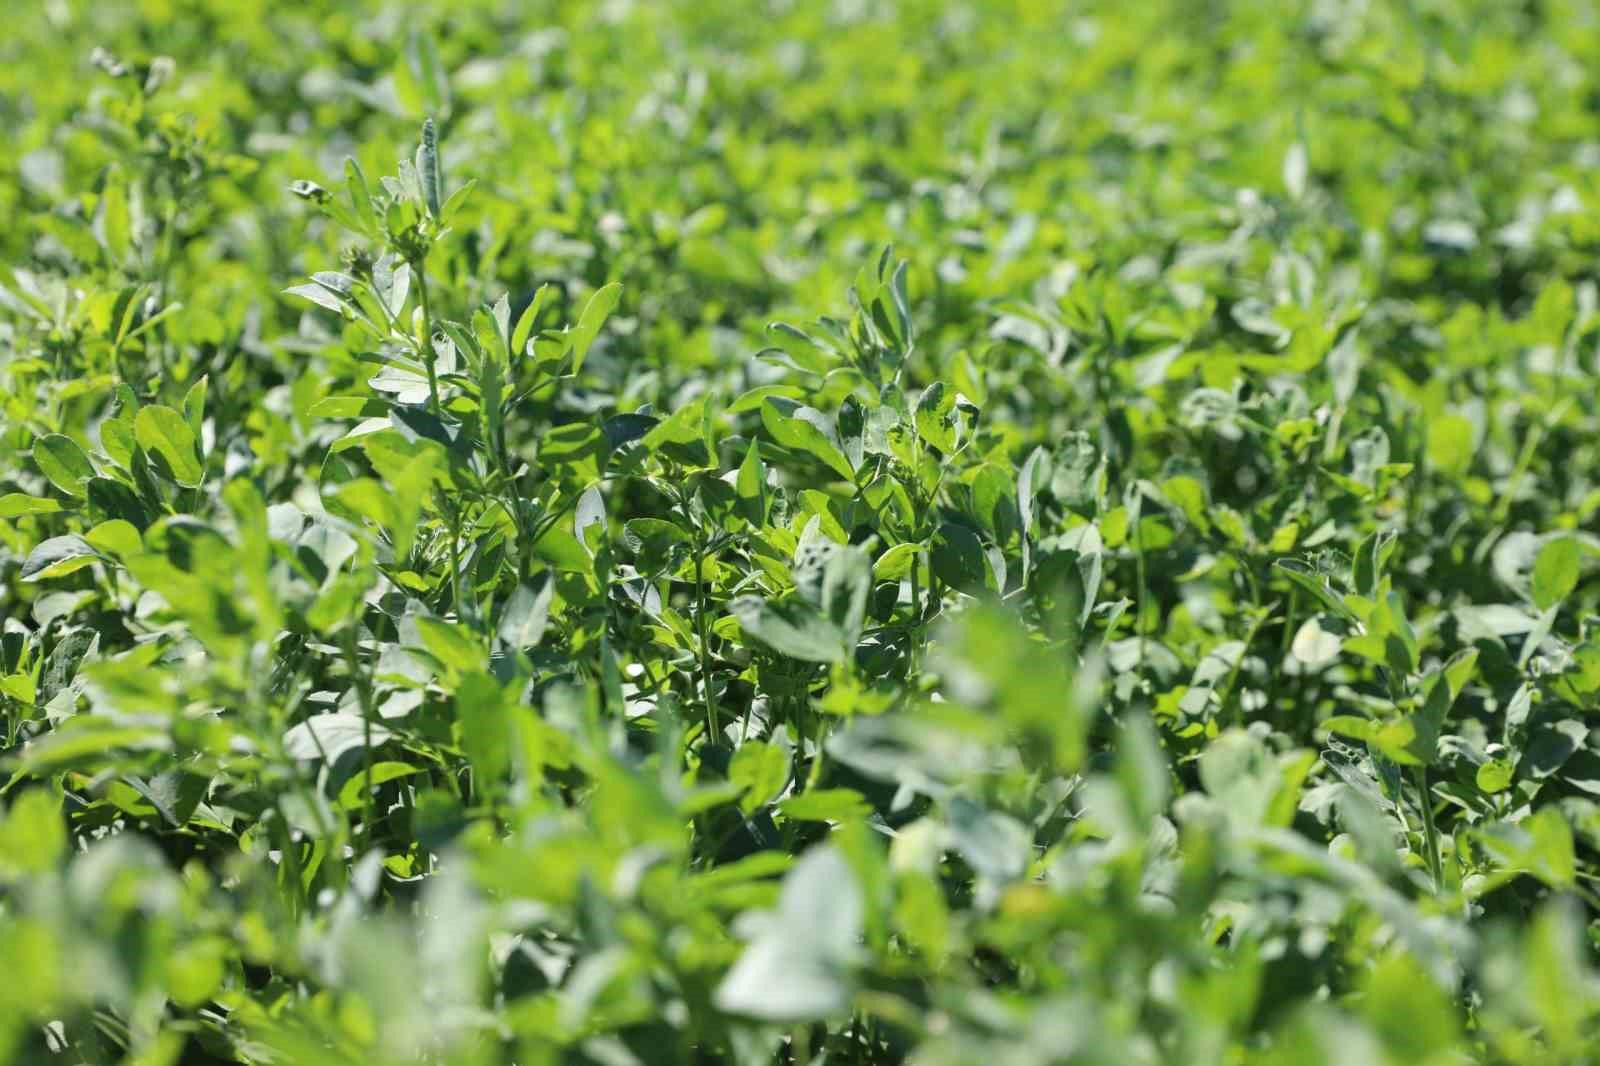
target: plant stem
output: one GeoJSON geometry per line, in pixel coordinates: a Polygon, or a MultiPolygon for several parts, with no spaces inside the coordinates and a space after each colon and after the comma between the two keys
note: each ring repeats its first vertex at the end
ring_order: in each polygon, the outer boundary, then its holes
{"type": "Polygon", "coordinates": [[[451,501],[449,507],[451,537],[450,550],[452,592],[457,622],[467,621],[461,587],[460,572],[460,539],[461,529],[459,508],[455,502],[451,501]]]}
{"type": "MultiPolygon", "coordinates": [[[[1232,698],[1243,662],[1263,625],[1267,622],[1278,604],[1275,603],[1263,609],[1258,607],[1258,614],[1244,637],[1243,646],[1231,667],[1221,695],[1221,702],[1219,710],[1225,711],[1232,698]]],[[[1245,726],[1244,713],[1241,701],[1234,716],[1235,724],[1241,727],[1245,726]]]]}
{"type": "Polygon", "coordinates": [[[1438,832],[1436,827],[1427,776],[1427,767],[1417,767],[1416,772],[1416,781],[1419,794],[1419,803],[1422,809],[1427,857],[1436,895],[1443,893],[1443,867],[1438,832]]]}
{"type": "Polygon", "coordinates": [[[1133,535],[1136,567],[1137,601],[1135,619],[1135,624],[1138,646],[1139,676],[1148,687],[1147,631],[1146,610],[1148,603],[1148,585],[1142,531],[1142,506],[1140,516],[1134,519],[1133,535]]]}
{"type": "Polygon", "coordinates": [[[424,262],[419,260],[411,265],[416,278],[420,302],[423,313],[423,330],[424,336],[421,343],[423,359],[427,373],[429,392],[428,410],[437,417],[441,412],[436,366],[437,357],[433,347],[433,332],[430,299],[424,262]]]}
{"type": "Polygon", "coordinates": [[[921,597],[919,574],[922,553],[920,545],[914,553],[910,572],[912,624],[908,645],[908,663],[907,676],[908,680],[914,678],[918,669],[920,647],[924,632],[924,612],[921,597]]]}
{"type": "Polygon", "coordinates": [[[352,626],[347,629],[345,640],[345,653],[352,680],[356,688],[363,721],[363,745],[364,779],[362,794],[363,802],[363,822],[369,833],[375,824],[372,796],[374,762],[372,736],[373,712],[370,688],[358,658],[356,628],[352,626]]]}
{"type": "Polygon", "coordinates": [[[709,655],[709,643],[706,625],[707,611],[703,574],[703,565],[706,546],[705,542],[697,538],[695,544],[696,627],[699,650],[700,679],[709,733],[708,740],[713,740],[720,735],[720,726],[711,688],[711,671],[709,655]]]}

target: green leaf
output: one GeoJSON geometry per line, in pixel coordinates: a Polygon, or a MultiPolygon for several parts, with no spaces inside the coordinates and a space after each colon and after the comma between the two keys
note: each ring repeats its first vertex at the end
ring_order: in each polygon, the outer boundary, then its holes
{"type": "Polygon", "coordinates": [[[37,774],[68,767],[87,768],[101,765],[103,756],[125,749],[163,751],[171,748],[170,738],[163,732],[147,726],[121,725],[99,716],[80,715],[27,747],[19,768],[24,773],[37,774]]]}
{"type": "Polygon", "coordinates": [[[1531,586],[1533,600],[1539,609],[1545,610],[1563,601],[1576,588],[1581,572],[1581,547],[1574,537],[1561,537],[1545,544],[1539,552],[1532,571],[1531,586]]]}
{"type": "Polygon", "coordinates": [[[1484,792],[1492,794],[1504,791],[1509,788],[1514,778],[1514,764],[1508,759],[1491,759],[1478,766],[1475,777],[1476,785],[1484,792]]]}
{"type": "Polygon", "coordinates": [[[377,237],[379,225],[373,207],[370,191],[365,175],[356,159],[347,156],[344,165],[347,193],[350,200],[353,216],[360,225],[360,231],[370,237],[377,237]]]}
{"type": "Polygon", "coordinates": [[[541,310],[554,291],[553,287],[549,282],[540,286],[527,306],[519,317],[510,337],[510,349],[512,358],[516,359],[524,354],[527,342],[541,310]]]}
{"type": "Polygon", "coordinates": [[[568,339],[572,362],[568,373],[575,375],[579,373],[589,350],[605,322],[617,305],[621,297],[622,287],[619,282],[612,282],[597,290],[588,301],[576,327],[571,330],[568,339]]]}
{"type": "Polygon", "coordinates": [[[191,488],[199,486],[204,476],[204,470],[199,457],[196,438],[184,416],[172,408],[160,405],[142,407],[135,419],[135,436],[139,445],[161,465],[165,467],[161,472],[180,486],[191,488]]]}
{"type": "Polygon", "coordinates": [[[0,519],[7,519],[39,514],[55,513],[63,509],[59,501],[45,497],[35,497],[20,493],[8,493],[0,497],[0,519]]]}
{"type": "Polygon", "coordinates": [[[548,623],[549,612],[555,588],[554,580],[547,579],[536,589],[525,583],[518,585],[509,598],[502,612],[497,634],[503,645],[514,650],[529,650],[537,646],[542,639],[548,623]]]}
{"type": "Polygon", "coordinates": [[[1340,596],[1333,591],[1327,577],[1298,560],[1282,559],[1273,563],[1277,572],[1312,594],[1319,603],[1343,619],[1358,626],[1360,621],[1340,596]]]}
{"type": "Polygon", "coordinates": [[[36,441],[33,448],[33,458],[43,474],[59,491],[76,498],[84,497],[87,480],[96,474],[89,458],[76,443],[64,435],[50,434],[36,441]]]}
{"type": "Polygon", "coordinates": [[[10,802],[9,808],[0,815],[0,884],[12,876],[29,874],[38,875],[50,872],[67,852],[69,844],[66,821],[59,799],[44,788],[29,788],[10,802]]]}
{"type": "Polygon", "coordinates": [[[337,761],[343,753],[364,748],[369,734],[374,748],[392,737],[392,732],[377,722],[368,723],[359,715],[341,712],[313,716],[287,730],[281,739],[285,754],[291,758],[305,760],[325,759],[330,764],[337,761]]]}
{"type": "Polygon", "coordinates": [[[737,473],[736,489],[739,502],[739,512],[751,525],[759,527],[767,521],[768,504],[766,467],[759,453],[759,448],[755,440],[751,440],[745,456],[737,473]]]}
{"type": "Polygon", "coordinates": [[[971,594],[979,594],[988,586],[990,574],[982,543],[973,531],[960,523],[946,522],[940,528],[934,539],[930,559],[932,570],[941,580],[954,589],[971,594]]]}
{"type": "Polygon", "coordinates": [[[203,432],[204,407],[208,389],[209,375],[201,375],[186,392],[183,403],[183,411],[192,433],[197,441],[201,439],[203,432]]]}
{"type": "Polygon", "coordinates": [[[1517,823],[1502,823],[1479,834],[1479,838],[1491,854],[1507,866],[1519,872],[1528,874],[1555,888],[1569,888],[1574,884],[1577,870],[1572,830],[1558,808],[1547,807],[1517,823]]]}
{"type": "Polygon", "coordinates": [[[768,397],[762,402],[761,413],[763,425],[776,441],[785,448],[811,455],[848,482],[854,480],[854,472],[838,443],[834,426],[823,412],[782,398],[768,397]]]}
{"type": "Polygon", "coordinates": [[[894,546],[883,553],[873,564],[873,579],[877,581],[897,581],[909,575],[917,557],[918,546],[911,543],[903,543],[894,546]]]}
{"type": "Polygon", "coordinates": [[[533,554],[556,570],[580,573],[590,573],[593,569],[593,560],[571,531],[559,526],[553,526],[533,545],[533,554]]]}
{"type": "Polygon", "coordinates": [[[484,672],[471,672],[462,677],[455,693],[455,702],[461,747],[473,767],[475,787],[483,792],[497,790],[501,779],[509,770],[511,749],[510,706],[506,691],[494,677],[484,672]]]}
{"type": "Polygon", "coordinates": [[[1425,765],[1412,751],[1417,737],[1417,729],[1412,721],[1404,719],[1381,722],[1350,715],[1334,715],[1323,721],[1321,727],[1330,732],[1364,741],[1374,749],[1393,761],[1407,765],[1425,765]]]}
{"type": "Polygon", "coordinates": [[[1017,879],[1026,871],[1032,852],[1032,835],[1019,821],[1006,815],[988,811],[979,805],[957,796],[949,804],[947,810],[948,840],[978,875],[1002,883],[1017,879]]]}
{"type": "Polygon", "coordinates": [[[1375,532],[1363,540],[1357,548],[1353,568],[1353,585],[1356,592],[1368,598],[1375,597],[1395,547],[1397,535],[1392,529],[1375,532]]]}
{"type": "Polygon", "coordinates": [[[849,545],[832,552],[823,567],[820,605],[824,614],[843,636],[846,647],[853,649],[860,640],[873,578],[872,562],[868,553],[859,546],[849,545]]]}
{"type": "Polygon", "coordinates": [[[120,519],[111,519],[98,524],[84,535],[85,541],[97,551],[114,558],[125,558],[140,554],[143,550],[143,543],[138,529],[130,522],[120,519]]]}
{"type": "Polygon", "coordinates": [[[388,404],[377,398],[358,396],[328,396],[312,404],[307,411],[307,416],[313,418],[385,418],[388,414],[388,404]]]}
{"type": "Polygon", "coordinates": [[[65,576],[94,563],[100,557],[94,548],[79,535],[66,535],[47,539],[38,545],[30,552],[21,569],[20,578],[24,581],[39,581],[65,576]]]}
{"type": "Polygon", "coordinates": [[[1427,455],[1429,463],[1441,473],[1453,477],[1460,477],[1470,468],[1474,454],[1474,431],[1472,423],[1462,415],[1447,413],[1429,420],[1427,430],[1427,455]]]}
{"type": "Polygon", "coordinates": [[[307,283],[283,289],[284,295],[301,297],[342,316],[351,312],[345,300],[331,290],[315,283],[307,283]]]}
{"type": "Polygon", "coordinates": [[[873,810],[858,791],[847,788],[811,789],[786,799],[779,804],[779,810],[787,818],[799,821],[824,822],[849,822],[868,817],[873,810]]]}
{"type": "Polygon", "coordinates": [[[803,661],[821,663],[836,663],[845,661],[851,650],[847,647],[845,634],[833,623],[808,604],[796,600],[774,603],[755,597],[741,597],[731,602],[728,608],[746,632],[778,653],[803,661]]]}
{"type": "Polygon", "coordinates": [[[339,794],[339,806],[347,811],[360,810],[364,805],[366,792],[373,787],[419,773],[422,768],[408,763],[396,761],[380,761],[373,764],[370,777],[364,767],[353,775],[341,786],[339,794]]]}
{"type": "Polygon", "coordinates": [[[747,815],[770,803],[782,790],[789,780],[790,759],[782,748],[759,741],[752,740],[744,742],[735,753],[729,768],[729,779],[742,790],[741,808],[747,815]]]}
{"type": "Polygon", "coordinates": [[[1589,704],[1596,693],[1600,691],[1600,642],[1591,639],[1574,650],[1568,668],[1555,680],[1555,688],[1563,697],[1578,706],[1583,707],[1589,704]]]}
{"type": "Polygon", "coordinates": [[[954,416],[955,396],[941,382],[935,381],[924,390],[917,401],[914,418],[918,436],[947,456],[956,450],[957,434],[954,416]]]}
{"type": "Polygon", "coordinates": [[[424,648],[435,660],[448,669],[464,673],[487,668],[487,655],[475,635],[464,626],[429,618],[417,618],[416,627],[424,648]]]}
{"type": "Polygon", "coordinates": [[[434,219],[442,218],[441,199],[442,176],[440,168],[436,129],[432,118],[428,117],[423,122],[420,143],[417,154],[416,167],[427,209],[434,219]]]}
{"type": "Polygon", "coordinates": [[[1315,668],[1324,666],[1338,658],[1342,645],[1342,638],[1348,630],[1347,624],[1335,616],[1319,615],[1307,619],[1297,631],[1291,645],[1291,651],[1295,658],[1308,666],[1315,668]]]}
{"type": "Polygon", "coordinates": [[[641,571],[647,574],[657,573],[669,563],[675,549],[690,543],[690,537],[682,528],[668,520],[656,518],[635,518],[624,524],[623,543],[627,550],[636,557],[641,571]]]}
{"type": "Polygon", "coordinates": [[[719,1010],[771,1022],[791,1023],[828,1018],[848,1010],[855,986],[853,970],[861,952],[858,942],[864,931],[865,900],[854,870],[837,849],[826,844],[809,850],[785,877],[778,907],[715,990],[713,999],[719,1010]]]}

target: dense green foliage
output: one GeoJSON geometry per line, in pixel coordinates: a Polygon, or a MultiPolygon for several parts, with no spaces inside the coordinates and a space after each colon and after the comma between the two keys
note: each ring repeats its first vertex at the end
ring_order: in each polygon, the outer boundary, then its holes
{"type": "Polygon", "coordinates": [[[1600,7],[1592,0],[1005,2],[337,2],[37,0],[10,12],[0,52],[0,617],[0,1062],[990,1064],[1586,1063],[1600,1058],[1600,735],[1587,722],[1600,706],[1600,288],[1600,7]]]}

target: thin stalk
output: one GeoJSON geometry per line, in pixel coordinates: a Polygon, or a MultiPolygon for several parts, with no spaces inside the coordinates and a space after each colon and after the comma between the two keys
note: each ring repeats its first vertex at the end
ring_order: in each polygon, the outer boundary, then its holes
{"type": "Polygon", "coordinates": [[[1512,472],[1494,507],[1491,520],[1496,524],[1503,523],[1507,517],[1521,483],[1532,463],[1548,427],[1557,425],[1563,419],[1571,401],[1563,401],[1545,417],[1531,426],[1524,440],[1512,472]]]}
{"type": "Polygon", "coordinates": [[[791,1034],[791,1058],[795,1066],[809,1066],[811,1055],[808,1024],[800,1024],[795,1027],[791,1034]]]}
{"type": "Polygon", "coordinates": [[[437,356],[433,346],[433,336],[431,307],[424,262],[419,261],[412,264],[417,284],[420,304],[423,312],[423,327],[422,354],[427,373],[429,392],[428,410],[436,416],[441,413],[436,367],[437,356]]]}
{"type": "Polygon", "coordinates": [[[921,565],[921,550],[919,546],[913,556],[910,575],[911,589],[912,627],[908,644],[908,680],[914,677],[919,667],[920,648],[924,633],[924,610],[922,605],[919,573],[921,565]]]}
{"type": "Polygon", "coordinates": [[[1142,530],[1142,506],[1141,515],[1134,522],[1134,539],[1137,593],[1138,599],[1135,620],[1138,643],[1139,675],[1148,685],[1147,629],[1146,610],[1149,600],[1147,575],[1142,530]]]}
{"type": "Polygon", "coordinates": [[[461,569],[460,558],[461,527],[459,509],[453,501],[449,506],[449,513],[451,534],[450,551],[452,593],[454,601],[457,622],[467,621],[461,587],[460,574],[461,569]]]}
{"type": "Polygon", "coordinates": [[[697,538],[695,545],[696,630],[698,643],[700,680],[709,732],[708,741],[720,736],[720,726],[711,688],[711,672],[707,626],[707,609],[703,573],[703,564],[706,546],[705,542],[697,538]]]}
{"type": "Polygon", "coordinates": [[[372,732],[373,718],[372,695],[358,657],[355,626],[350,626],[346,633],[344,651],[353,682],[356,688],[363,724],[363,761],[364,765],[363,806],[363,823],[370,832],[375,823],[372,795],[374,758],[372,732]]]}
{"type": "Polygon", "coordinates": [[[1427,858],[1436,896],[1443,893],[1443,870],[1438,831],[1435,822],[1429,788],[1426,767],[1417,767],[1416,772],[1416,781],[1419,792],[1419,803],[1422,809],[1427,858]]]}
{"type": "MultiPolygon", "coordinates": [[[[1243,647],[1229,672],[1222,694],[1220,709],[1225,711],[1232,698],[1243,662],[1263,625],[1268,621],[1276,607],[1276,603],[1265,609],[1261,609],[1244,637],[1243,647]]],[[[1234,715],[1235,725],[1244,726],[1244,712],[1241,700],[1234,715]]]]}
{"type": "MultiPolygon", "coordinates": [[[[1292,585],[1289,589],[1285,616],[1280,643],[1279,669],[1283,669],[1292,654],[1293,640],[1296,633],[1296,623],[1298,600],[1298,588],[1292,585]]],[[[1305,674],[1303,668],[1297,668],[1293,676],[1293,687],[1292,707],[1298,710],[1302,705],[1304,697],[1305,674]]]]}
{"type": "MultiPolygon", "coordinates": [[[[163,307],[169,303],[169,288],[171,268],[175,252],[174,235],[180,189],[172,189],[173,200],[168,206],[162,232],[160,259],[157,282],[160,301],[163,307]]],[[[160,363],[165,367],[169,359],[170,338],[166,321],[158,326],[160,349],[160,363]]]]}
{"type": "Polygon", "coordinates": [[[814,753],[807,777],[806,786],[806,792],[815,789],[821,780],[825,760],[824,751],[824,742],[826,731],[826,719],[820,713],[812,715],[815,719],[814,753]]]}

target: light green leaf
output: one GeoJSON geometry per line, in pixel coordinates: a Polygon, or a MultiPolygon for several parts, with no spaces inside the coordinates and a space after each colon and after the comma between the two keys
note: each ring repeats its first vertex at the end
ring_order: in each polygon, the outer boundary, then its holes
{"type": "Polygon", "coordinates": [[[32,515],[60,512],[63,508],[59,501],[45,497],[35,497],[20,493],[8,493],[0,497],[0,519],[7,519],[32,515]]]}
{"type": "Polygon", "coordinates": [[[94,467],[88,457],[76,443],[64,435],[51,434],[36,440],[33,449],[33,458],[46,478],[60,491],[75,498],[82,498],[85,494],[86,481],[95,475],[94,467]]]}
{"type": "Polygon", "coordinates": [[[1475,777],[1477,786],[1486,793],[1499,793],[1509,788],[1514,776],[1514,764],[1506,759],[1491,759],[1478,766],[1475,777]]]}
{"type": "Polygon", "coordinates": [[[835,663],[844,661],[851,649],[847,648],[845,635],[837,626],[808,604],[793,600],[777,603],[764,601],[756,597],[742,597],[730,603],[730,610],[747,633],[781,654],[807,662],[835,663]]]}
{"type": "Polygon", "coordinates": [[[1348,629],[1342,621],[1333,616],[1319,615],[1307,619],[1299,628],[1291,644],[1291,651],[1295,658],[1308,666],[1321,667],[1335,660],[1339,655],[1342,645],[1342,635],[1348,629]]]}
{"type": "Polygon", "coordinates": [[[1439,472],[1448,476],[1459,477],[1469,469],[1474,455],[1474,432],[1472,423],[1462,415],[1447,413],[1428,420],[1426,445],[1428,461],[1439,472]]]}
{"type": "Polygon", "coordinates": [[[827,789],[812,789],[786,799],[779,804],[779,810],[786,818],[798,821],[825,822],[848,822],[864,818],[871,814],[872,809],[858,791],[848,788],[831,788],[827,789]]]}
{"type": "Polygon", "coordinates": [[[748,815],[771,802],[782,790],[788,781],[790,764],[788,755],[782,748],[752,739],[744,743],[735,753],[729,768],[729,778],[743,793],[740,802],[741,809],[748,815]]]}
{"type": "Polygon", "coordinates": [[[47,539],[39,544],[30,552],[22,567],[20,576],[22,581],[40,581],[68,575],[95,562],[99,557],[94,548],[79,535],[67,535],[47,539]]]}
{"type": "Polygon", "coordinates": [[[464,626],[429,618],[418,618],[415,623],[425,650],[447,669],[463,672],[483,670],[487,667],[487,655],[474,634],[464,626]]]}
{"type": "Polygon", "coordinates": [[[854,479],[854,471],[837,441],[833,424],[821,411],[782,398],[768,397],[761,403],[762,424],[778,443],[788,449],[811,455],[848,482],[854,479]]]}
{"type": "Polygon", "coordinates": [[[946,388],[942,382],[935,381],[924,390],[917,401],[914,417],[916,432],[923,440],[947,456],[955,450],[957,442],[957,433],[953,413],[955,402],[955,394],[946,388]]]}
{"type": "Polygon", "coordinates": [[[191,488],[199,486],[204,476],[204,469],[200,461],[196,439],[184,415],[169,406],[153,405],[141,408],[135,420],[135,437],[141,447],[157,461],[158,465],[165,464],[164,473],[180,486],[191,488]]]}
{"type": "Polygon", "coordinates": [[[523,355],[526,344],[542,308],[553,292],[553,287],[549,282],[540,286],[532,299],[519,317],[513,329],[510,340],[510,350],[513,360],[523,355]]]}
{"type": "Polygon", "coordinates": [[[282,741],[285,754],[294,759],[325,759],[330,763],[337,761],[344,752],[364,748],[369,733],[374,748],[393,736],[390,731],[377,722],[368,723],[359,715],[341,712],[313,716],[290,728],[284,735],[282,741]]]}
{"type": "Polygon", "coordinates": [[[855,985],[853,970],[861,952],[858,942],[864,931],[865,902],[860,884],[852,867],[837,848],[824,844],[808,851],[785,877],[776,914],[765,915],[756,936],[715,991],[714,1001],[719,1010],[773,1022],[791,1023],[828,1017],[848,1010],[855,985]]]}
{"type": "Polygon", "coordinates": [[[619,302],[622,290],[621,283],[613,282],[596,291],[585,306],[578,323],[572,330],[568,338],[572,361],[569,373],[575,375],[580,371],[589,350],[605,322],[619,302]]]}
{"type": "Polygon", "coordinates": [[[349,778],[340,789],[339,806],[348,811],[358,810],[363,806],[365,795],[369,788],[419,773],[422,768],[407,763],[395,761],[378,761],[372,765],[370,779],[364,767],[349,778]]]}
{"type": "Polygon", "coordinates": [[[498,629],[498,637],[506,647],[516,650],[528,650],[538,646],[547,626],[555,585],[553,580],[546,579],[537,590],[524,582],[514,590],[503,609],[498,629]]]}
{"type": "Polygon", "coordinates": [[[423,122],[420,142],[417,155],[416,167],[428,213],[435,219],[441,219],[441,186],[442,182],[435,124],[432,118],[428,117],[423,122]]]}
{"type": "Polygon", "coordinates": [[[485,672],[474,671],[463,676],[454,693],[461,748],[474,768],[475,787],[484,793],[498,788],[510,764],[511,743],[510,716],[506,691],[493,676],[485,672]]]}
{"type": "Polygon", "coordinates": [[[1534,603],[1543,611],[1563,601],[1577,585],[1581,570],[1581,547],[1574,537],[1561,537],[1545,544],[1539,552],[1532,571],[1531,588],[1534,603]]]}

